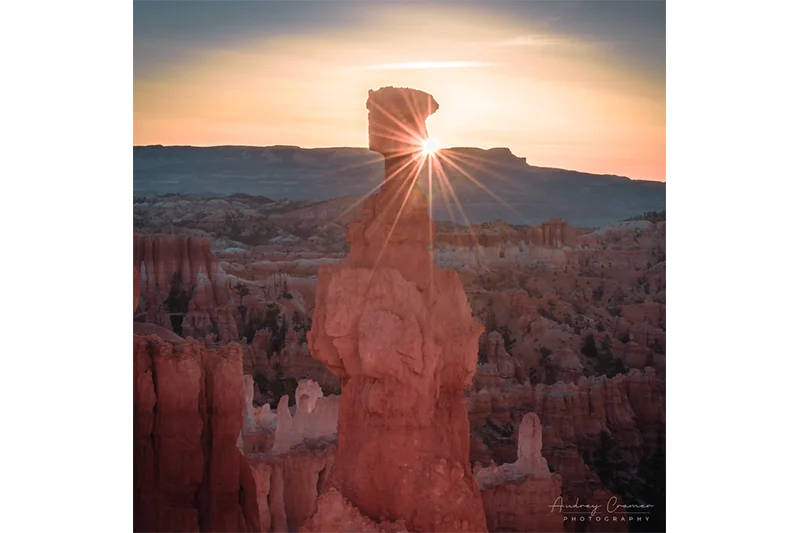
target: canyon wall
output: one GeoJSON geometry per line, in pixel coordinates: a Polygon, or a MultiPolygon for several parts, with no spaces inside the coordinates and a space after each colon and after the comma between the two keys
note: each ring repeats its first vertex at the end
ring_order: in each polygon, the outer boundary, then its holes
{"type": "Polygon", "coordinates": [[[243,399],[241,348],[236,343],[215,350],[193,341],[178,343],[166,342],[155,336],[143,337],[134,335],[134,531],[259,531],[255,487],[246,461],[236,444],[242,425],[243,399]]]}
{"type": "Polygon", "coordinates": [[[298,411],[291,417],[284,397],[277,415],[253,408],[253,382],[251,376],[242,376],[241,344],[233,343],[215,350],[191,339],[166,342],[155,335],[146,337],[134,335],[134,532],[169,531],[283,532],[296,531],[313,512],[332,465],[336,446],[336,397],[322,397],[318,384],[306,381],[298,389],[298,411]]]}
{"type": "Polygon", "coordinates": [[[559,382],[552,385],[513,385],[505,389],[495,388],[468,392],[468,399],[471,427],[484,428],[488,422],[495,423],[519,422],[525,412],[535,412],[550,430],[545,433],[545,445],[564,443],[598,443],[602,432],[608,432],[624,438],[631,447],[639,449],[639,454],[647,456],[664,447],[665,439],[665,381],[657,377],[654,369],[649,367],[642,371],[637,369],[609,378],[603,376],[581,377],[574,383],[559,382]]]}
{"type": "Polygon", "coordinates": [[[526,412],[536,413],[542,424],[542,453],[552,470],[561,476],[563,505],[581,503],[600,506],[598,517],[589,522],[572,521],[572,514],[565,523],[566,531],[627,531],[628,521],[638,517],[628,517],[622,509],[608,511],[609,502],[634,501],[662,506],[660,501],[640,501],[642,494],[649,494],[648,484],[660,485],[661,480],[643,479],[654,462],[665,453],[665,382],[657,376],[654,368],[648,367],[643,371],[635,370],[609,378],[601,376],[587,378],[582,376],[573,383],[558,382],[552,385],[514,385],[504,389],[494,388],[470,393],[468,398],[472,436],[471,459],[485,465],[487,461],[511,462],[515,441],[526,412]]]}
{"type": "Polygon", "coordinates": [[[184,337],[204,338],[208,334],[215,334],[222,343],[239,339],[237,324],[231,309],[231,291],[229,279],[210,250],[210,241],[205,238],[166,235],[152,236],[134,235],[134,266],[139,269],[141,292],[137,307],[145,316],[145,321],[156,324],[174,331],[184,337]]]}

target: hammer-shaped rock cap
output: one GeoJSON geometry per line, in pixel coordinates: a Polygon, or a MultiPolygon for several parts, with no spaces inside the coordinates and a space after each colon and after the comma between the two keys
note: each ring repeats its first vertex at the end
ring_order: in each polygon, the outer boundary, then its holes
{"type": "Polygon", "coordinates": [[[394,112],[404,112],[413,111],[424,120],[428,116],[438,111],[439,105],[431,95],[423,91],[410,88],[398,88],[389,86],[381,88],[377,90],[369,90],[367,104],[368,111],[378,111],[382,110],[391,114],[394,112]]]}
{"type": "Polygon", "coordinates": [[[407,152],[409,146],[420,146],[427,138],[427,129],[424,120],[439,109],[439,105],[431,95],[423,91],[407,88],[384,87],[380,89],[369,91],[366,106],[369,112],[369,127],[370,149],[386,154],[397,152],[407,152]]]}

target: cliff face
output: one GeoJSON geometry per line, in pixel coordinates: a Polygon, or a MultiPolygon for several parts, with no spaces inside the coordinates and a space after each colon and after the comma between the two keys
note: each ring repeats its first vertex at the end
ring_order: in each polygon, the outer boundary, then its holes
{"type": "Polygon", "coordinates": [[[243,397],[241,347],[235,343],[217,350],[207,349],[198,342],[168,343],[155,336],[141,337],[134,335],[134,531],[259,531],[259,522],[255,486],[247,464],[235,443],[242,427],[243,397]]]}
{"type": "Polygon", "coordinates": [[[612,377],[581,377],[574,383],[559,382],[552,385],[537,384],[534,388],[528,385],[516,385],[504,390],[497,388],[470,393],[469,408],[471,426],[479,435],[497,425],[519,423],[524,413],[530,411],[537,413],[546,429],[544,438],[545,448],[567,444],[577,444],[588,450],[595,450],[600,446],[603,433],[610,435],[636,459],[649,456],[665,449],[665,382],[657,377],[654,369],[647,367],[645,371],[635,370],[612,377]]]}
{"type": "Polygon", "coordinates": [[[577,235],[575,229],[570,226],[568,222],[557,218],[554,218],[531,229],[526,236],[526,242],[534,245],[559,248],[563,246],[574,247],[577,241],[577,235]]]}
{"type": "Polygon", "coordinates": [[[480,498],[469,464],[469,426],[464,391],[471,383],[477,361],[477,341],[482,329],[473,319],[459,276],[434,266],[428,249],[433,233],[425,196],[415,183],[414,165],[420,164],[412,156],[398,155],[396,138],[377,135],[398,126],[381,118],[381,113],[393,113],[410,102],[420,103],[413,111],[397,114],[398,120],[423,119],[411,125],[424,139],[424,120],[437,106],[426,93],[389,88],[370,94],[370,148],[386,154],[386,179],[379,193],[366,200],[359,219],[348,227],[347,234],[351,247],[348,257],[339,264],[320,268],[315,313],[308,337],[311,354],[343,381],[339,403],[338,448],[328,483],[363,514],[373,519],[403,520],[410,531],[487,531],[480,498]]]}
{"type": "Polygon", "coordinates": [[[134,266],[139,269],[141,293],[137,306],[147,321],[172,330],[182,336],[201,338],[210,333],[216,334],[222,343],[238,339],[237,325],[229,303],[231,296],[228,278],[211,252],[209,239],[183,236],[144,236],[134,235],[134,266]]]}

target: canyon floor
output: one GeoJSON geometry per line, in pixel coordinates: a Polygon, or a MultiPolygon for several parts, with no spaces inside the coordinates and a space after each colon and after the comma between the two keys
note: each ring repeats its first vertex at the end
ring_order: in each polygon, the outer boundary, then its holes
{"type": "MultiPolygon", "coordinates": [[[[469,457],[480,490],[489,531],[663,531],[665,507],[666,239],[665,212],[652,212],[597,228],[574,228],[565,220],[553,219],[536,226],[512,225],[499,220],[472,225],[436,221],[431,257],[437,267],[457,272],[474,319],[483,326],[473,384],[465,390],[470,429],[469,457]],[[514,474],[524,451],[519,429],[528,413],[535,413],[535,442],[550,474],[514,474]],[[568,516],[568,503],[602,505],[601,518],[568,516]],[[607,511],[611,500],[622,506],[643,506],[643,512],[607,511]],[[560,495],[564,504],[556,524],[552,523],[552,506],[560,495]]],[[[151,385],[136,390],[138,421],[167,416],[166,383],[186,378],[158,358],[168,352],[195,369],[201,384],[185,394],[188,399],[223,397],[222,382],[242,393],[227,409],[240,420],[226,434],[210,421],[226,408],[213,408],[198,419],[196,427],[211,450],[239,448],[243,461],[235,476],[219,482],[241,506],[236,516],[214,509],[214,467],[197,463],[191,476],[177,471],[170,490],[142,473],[142,502],[160,490],[189,513],[163,522],[157,513],[140,517],[137,531],[157,526],[180,530],[198,523],[201,530],[294,531],[326,525],[308,521],[319,505],[334,506],[345,518],[352,509],[324,490],[337,444],[336,417],[342,382],[308,352],[320,265],[338,265],[349,251],[345,228],[360,212],[363,200],[355,195],[321,202],[270,199],[260,196],[237,194],[217,197],[184,195],[140,196],[134,200],[135,344],[138,376],[150,375],[151,385]],[[165,412],[153,411],[154,397],[165,412]]],[[[171,461],[143,438],[139,461],[171,461]]],[[[139,434],[154,433],[144,421],[139,434]]],[[[405,526],[392,523],[381,527],[397,530],[405,526]]]]}

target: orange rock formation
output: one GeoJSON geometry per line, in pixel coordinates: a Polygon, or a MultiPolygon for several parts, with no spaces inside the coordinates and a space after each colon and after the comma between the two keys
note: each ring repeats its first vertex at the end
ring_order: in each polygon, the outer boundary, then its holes
{"type": "Polygon", "coordinates": [[[542,454],[542,428],[536,413],[530,413],[525,415],[519,431],[518,444],[518,457],[515,463],[478,469],[475,474],[479,484],[490,531],[510,531],[525,532],[540,531],[555,532],[564,531],[562,513],[552,507],[561,494],[561,476],[550,472],[546,461],[542,454]]]}
{"type": "Polygon", "coordinates": [[[577,239],[577,235],[574,228],[570,227],[568,222],[557,218],[552,219],[543,223],[536,227],[532,228],[527,236],[527,242],[535,245],[559,248],[563,246],[574,246],[577,239]]]}
{"type": "Polygon", "coordinates": [[[191,335],[196,338],[202,338],[209,333],[215,333],[223,343],[238,339],[237,325],[229,304],[231,296],[228,278],[210,250],[209,239],[183,236],[144,236],[134,235],[134,266],[139,269],[141,288],[141,312],[146,313],[147,321],[172,330],[183,336],[191,335]]]}
{"type": "Polygon", "coordinates": [[[138,307],[138,303],[141,290],[140,283],[140,273],[138,268],[134,265],[133,271],[134,277],[133,281],[134,285],[134,307],[133,311],[135,312],[138,307]]]}
{"type": "MultiPolygon", "coordinates": [[[[389,87],[368,93],[370,148],[385,155],[386,179],[379,192],[366,200],[360,217],[346,229],[351,253],[339,264],[320,267],[315,312],[308,337],[311,354],[342,380],[336,458],[326,486],[334,489],[361,514],[374,520],[403,521],[409,531],[487,531],[481,499],[469,465],[469,426],[464,391],[471,383],[477,361],[477,343],[482,327],[474,321],[458,274],[434,267],[428,247],[434,237],[426,197],[416,184],[422,143],[427,137],[425,119],[439,107],[431,96],[421,91],[389,87]]],[[[324,521],[325,516],[343,512],[341,499],[333,496],[320,499],[316,515],[306,525],[314,530],[351,527],[352,521],[343,519],[335,524],[324,521]]]]}
{"type": "Polygon", "coordinates": [[[315,510],[318,504],[317,498],[322,494],[321,489],[327,478],[334,458],[335,440],[321,438],[306,441],[279,455],[263,453],[253,453],[248,455],[248,462],[255,484],[257,509],[260,520],[260,531],[264,533],[283,533],[297,530],[315,510]]]}
{"type": "Polygon", "coordinates": [[[246,461],[236,444],[242,426],[243,398],[241,349],[236,343],[217,350],[209,350],[198,342],[168,343],[155,336],[141,337],[134,335],[134,531],[258,531],[259,522],[255,485],[246,461]]]}

